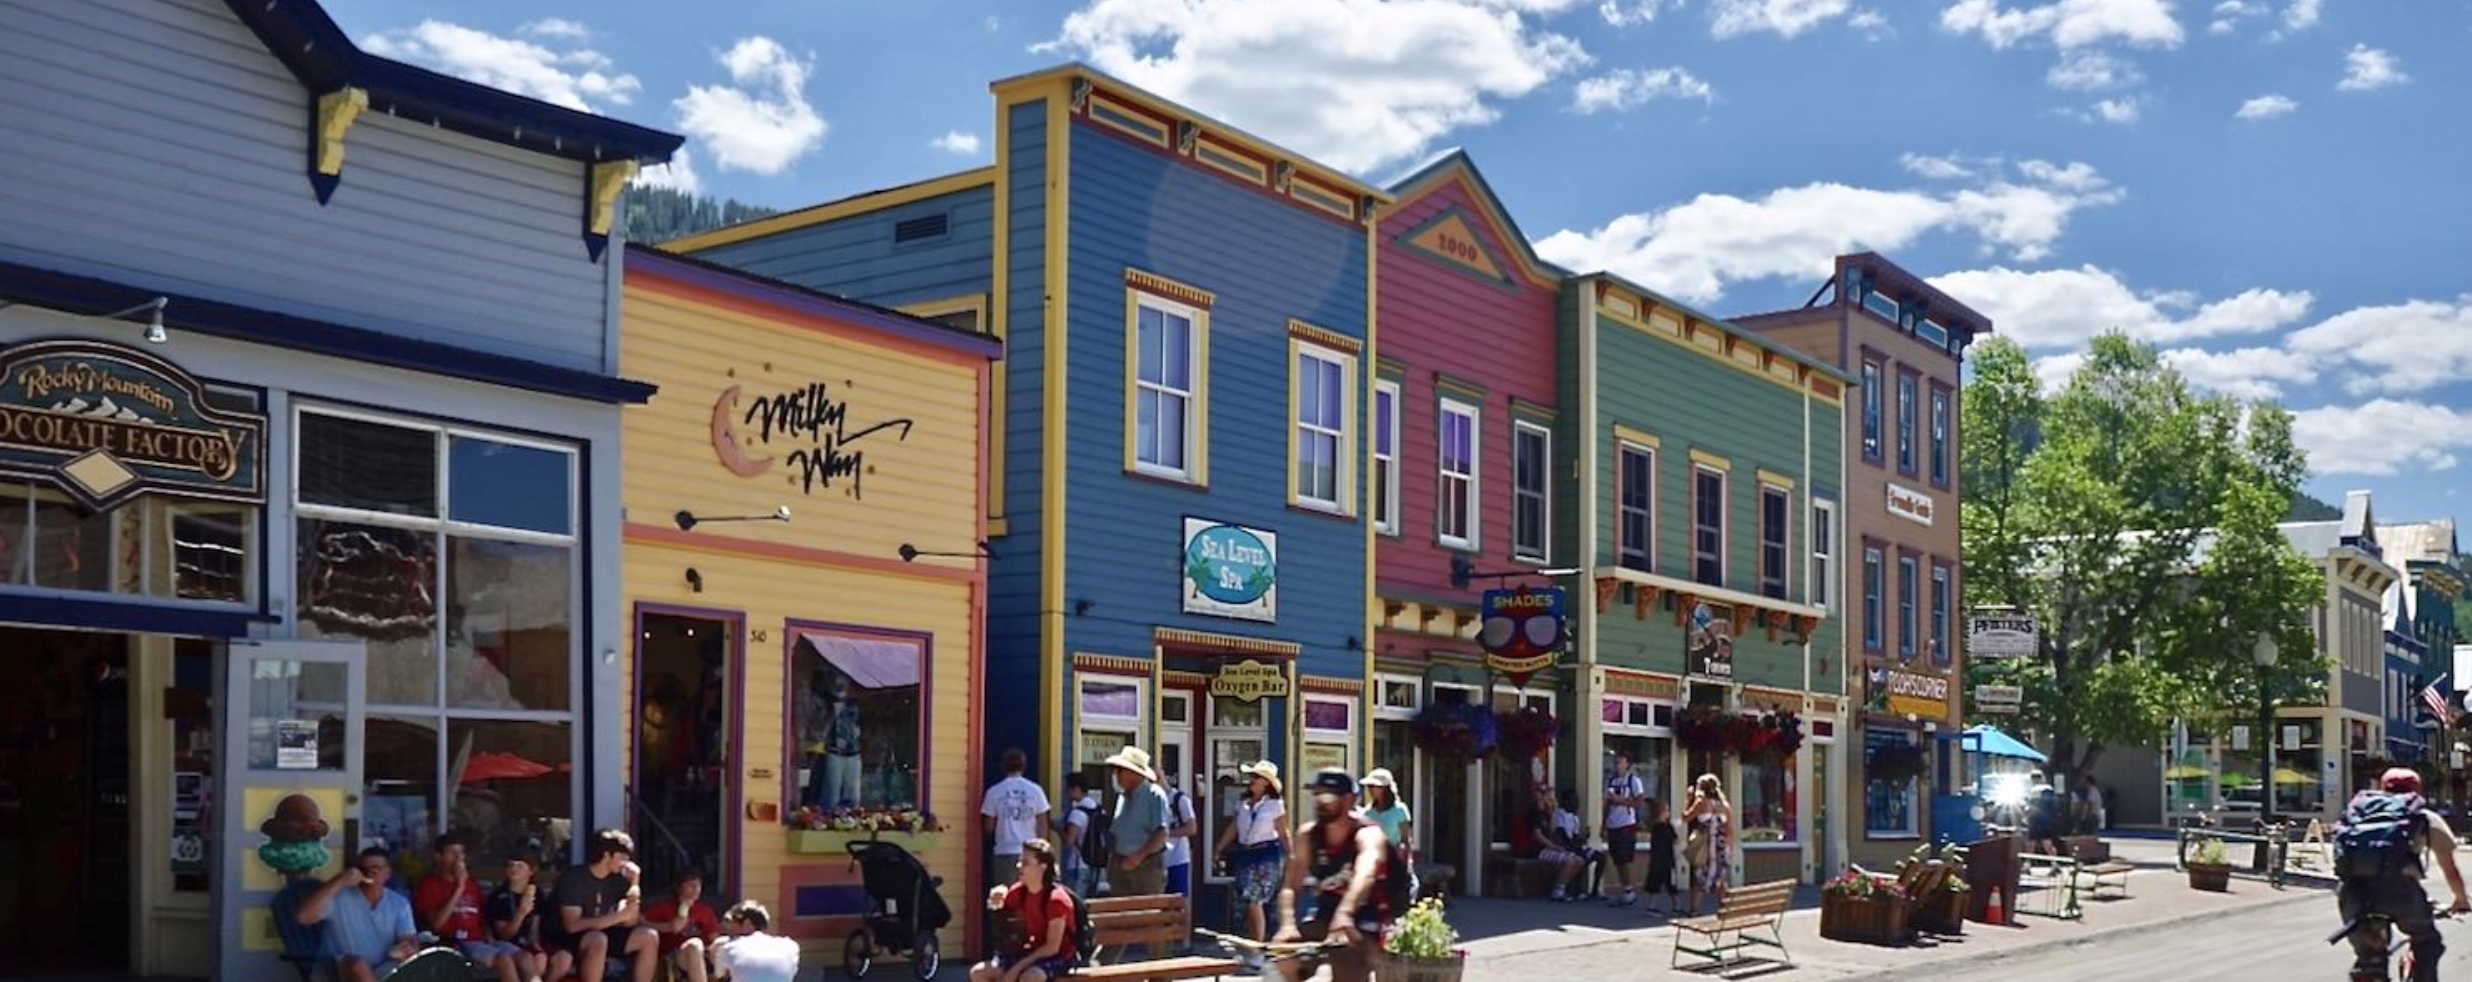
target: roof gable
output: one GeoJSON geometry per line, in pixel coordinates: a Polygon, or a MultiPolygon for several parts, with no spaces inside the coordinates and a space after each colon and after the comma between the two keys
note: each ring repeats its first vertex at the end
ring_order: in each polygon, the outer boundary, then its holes
{"type": "MultiPolygon", "coordinates": [[[[1423,198],[1456,186],[1473,208],[1473,212],[1455,208],[1445,210],[1445,216],[1455,213],[1484,227],[1475,242],[1482,249],[1491,238],[1494,249],[1512,254],[1507,270],[1497,257],[1491,264],[1497,268],[1494,275],[1507,282],[1516,274],[1539,286],[1554,288],[1570,273],[1541,259],[1465,151],[1452,149],[1392,184],[1389,192],[1396,198],[1389,210],[1395,214],[1423,198]]],[[[1400,241],[1425,249],[1415,238],[1442,221],[1438,217],[1399,237],[1400,241]]]]}

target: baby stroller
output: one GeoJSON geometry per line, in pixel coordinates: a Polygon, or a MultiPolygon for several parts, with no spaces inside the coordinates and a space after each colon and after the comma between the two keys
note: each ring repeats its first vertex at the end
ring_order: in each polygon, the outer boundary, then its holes
{"type": "Polygon", "coordinates": [[[865,979],[878,954],[910,954],[915,976],[922,981],[932,979],[940,968],[940,951],[935,932],[950,923],[951,912],[938,892],[943,879],[931,875],[917,858],[899,845],[878,841],[848,843],[853,863],[861,872],[869,909],[864,921],[845,941],[844,970],[852,979],[865,979]]]}

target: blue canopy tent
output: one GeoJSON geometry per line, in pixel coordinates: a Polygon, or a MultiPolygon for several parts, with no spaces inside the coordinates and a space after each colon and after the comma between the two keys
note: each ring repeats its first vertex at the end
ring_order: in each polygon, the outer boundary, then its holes
{"type": "Polygon", "coordinates": [[[2047,761],[2046,755],[1999,729],[1986,723],[1966,728],[1961,735],[1961,747],[1968,752],[1990,757],[2013,758],[2040,764],[2047,761]]]}
{"type": "Polygon", "coordinates": [[[1987,775],[2014,772],[2022,778],[2023,772],[2047,761],[2047,757],[2028,744],[1991,725],[1975,725],[1955,735],[1960,750],[1973,756],[1969,770],[1975,775],[1976,793],[1943,793],[1934,796],[1934,841],[1966,843],[1981,838],[1985,833],[1985,806],[1980,783],[1987,775]],[[2006,767],[1994,766],[1993,760],[2019,762],[2006,767]]]}

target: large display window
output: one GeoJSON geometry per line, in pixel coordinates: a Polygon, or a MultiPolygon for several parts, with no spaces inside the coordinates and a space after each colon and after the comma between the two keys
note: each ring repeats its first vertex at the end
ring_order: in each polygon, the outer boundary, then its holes
{"type": "Polygon", "coordinates": [[[923,696],[929,661],[928,641],[923,635],[793,623],[788,718],[794,723],[788,800],[826,812],[917,809],[925,799],[922,746],[925,722],[923,696]]]}

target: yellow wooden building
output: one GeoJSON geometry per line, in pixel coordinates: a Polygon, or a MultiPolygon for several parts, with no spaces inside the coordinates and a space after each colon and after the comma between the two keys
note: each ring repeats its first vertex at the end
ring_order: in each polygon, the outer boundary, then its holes
{"type": "Polygon", "coordinates": [[[986,405],[995,341],[980,334],[640,247],[626,252],[621,369],[660,388],[650,405],[627,410],[624,433],[624,572],[630,647],[607,658],[628,686],[630,819],[654,897],[687,865],[706,871],[708,895],[766,902],[780,931],[808,943],[811,965],[839,948],[866,904],[845,844],[870,834],[812,825],[943,823],[943,831],[883,831],[946,880],[942,896],[957,915],[942,944],[958,952],[979,892],[980,669],[984,657],[986,405]]]}

